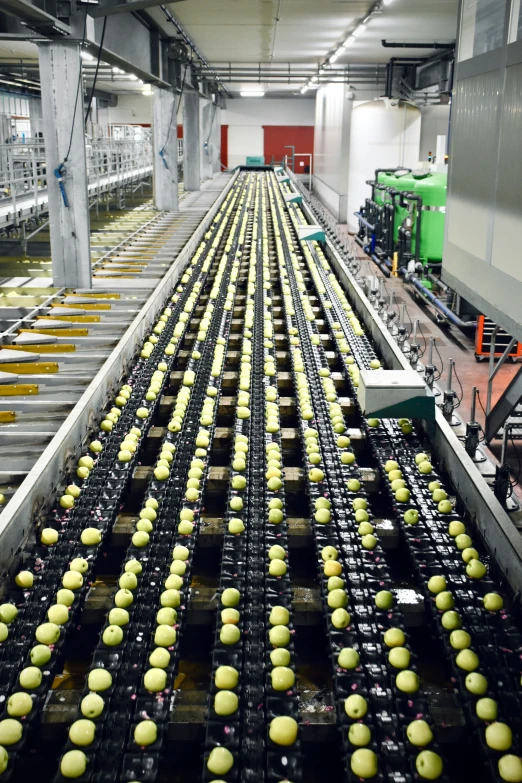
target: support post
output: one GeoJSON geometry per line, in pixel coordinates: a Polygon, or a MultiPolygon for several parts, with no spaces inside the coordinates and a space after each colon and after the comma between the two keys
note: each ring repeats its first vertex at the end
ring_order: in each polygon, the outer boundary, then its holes
{"type": "Polygon", "coordinates": [[[42,101],[43,131],[45,145],[53,280],[54,286],[72,288],[91,288],[90,226],[83,107],[84,86],[81,71],[80,47],[77,42],[59,41],[43,41],[38,44],[42,101]],[[63,163],[62,182],[54,175],[63,163]],[[68,161],[64,161],[70,147],[68,161]]]}
{"type": "Polygon", "coordinates": [[[185,89],[183,101],[184,149],[183,172],[184,170],[184,189],[187,191],[199,191],[201,186],[200,171],[200,120],[199,115],[200,111],[199,102],[200,104],[199,94],[195,91],[189,91],[185,89]]]}
{"type": "Polygon", "coordinates": [[[154,175],[154,204],[156,209],[163,211],[178,211],[177,140],[176,95],[172,92],[155,86],[153,93],[153,113],[154,175]]]}

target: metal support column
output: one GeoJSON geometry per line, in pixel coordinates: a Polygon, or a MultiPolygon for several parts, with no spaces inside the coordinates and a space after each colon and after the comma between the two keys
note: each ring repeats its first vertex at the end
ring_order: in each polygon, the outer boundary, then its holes
{"type": "Polygon", "coordinates": [[[153,113],[154,169],[154,202],[156,209],[163,211],[177,211],[178,207],[177,139],[176,96],[173,92],[155,87],[153,93],[153,113]]]}
{"type": "Polygon", "coordinates": [[[199,116],[200,110],[199,104],[200,104],[199,94],[194,91],[185,90],[183,98],[184,152],[183,168],[184,176],[184,189],[188,191],[199,191],[201,186],[200,171],[200,120],[199,116]]]}
{"type": "Polygon", "coordinates": [[[83,107],[84,86],[81,71],[80,47],[78,42],[56,41],[43,41],[38,43],[42,100],[43,130],[45,144],[53,279],[53,284],[58,287],[89,288],[91,284],[90,226],[83,107]]]}

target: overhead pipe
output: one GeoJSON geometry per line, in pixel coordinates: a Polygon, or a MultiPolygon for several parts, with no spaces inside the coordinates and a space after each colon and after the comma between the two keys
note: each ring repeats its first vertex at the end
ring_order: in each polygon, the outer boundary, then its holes
{"type": "Polygon", "coordinates": [[[427,49],[455,49],[455,42],[446,44],[438,43],[407,43],[389,42],[382,38],[381,43],[384,48],[427,49]]]}
{"type": "Polygon", "coordinates": [[[403,64],[406,65],[414,65],[422,63],[424,60],[417,58],[406,58],[392,57],[386,65],[386,90],[385,97],[391,99],[393,96],[393,75],[395,66],[403,64]]]}

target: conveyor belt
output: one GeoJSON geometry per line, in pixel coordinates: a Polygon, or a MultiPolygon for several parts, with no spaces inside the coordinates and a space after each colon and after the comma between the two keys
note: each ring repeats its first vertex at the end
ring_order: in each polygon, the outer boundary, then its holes
{"type": "Polygon", "coordinates": [[[299,205],[285,204],[285,189],[271,172],[238,172],[171,286],[156,290],[154,317],[133,352],[127,369],[93,413],[87,442],[58,480],[50,513],[37,508],[25,553],[7,581],[0,616],[0,680],[0,743],[7,749],[7,765],[0,779],[93,783],[124,781],[268,781],[373,780],[380,783],[421,783],[423,779],[499,781],[504,764],[519,769],[521,637],[509,590],[501,589],[495,565],[430,445],[411,422],[364,420],[356,400],[359,369],[383,360],[366,334],[350,300],[355,292],[342,290],[320,243],[299,241],[297,228],[306,218],[299,205]],[[486,697],[495,701],[501,739],[488,729],[492,716],[481,717],[486,697]]]}

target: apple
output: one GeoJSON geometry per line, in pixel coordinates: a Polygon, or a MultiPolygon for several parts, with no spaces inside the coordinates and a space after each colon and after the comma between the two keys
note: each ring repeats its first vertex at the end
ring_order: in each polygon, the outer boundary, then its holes
{"type": "Polygon", "coordinates": [[[220,690],[216,695],[214,699],[214,709],[217,714],[223,716],[231,715],[237,711],[238,707],[238,698],[236,694],[228,690],[220,690]]]}
{"type": "Polygon", "coordinates": [[[407,737],[411,744],[422,747],[428,745],[433,739],[433,734],[429,725],[425,720],[418,719],[409,723],[407,730],[407,737]]]}
{"type": "Polygon", "coordinates": [[[69,510],[73,508],[74,506],[74,498],[70,495],[64,495],[60,497],[59,502],[60,507],[64,509],[69,510]]]}
{"type": "Polygon", "coordinates": [[[498,611],[503,608],[503,599],[499,594],[495,593],[489,593],[484,596],[484,608],[489,611],[498,611]]]}
{"type": "Polygon", "coordinates": [[[345,711],[348,716],[354,720],[358,720],[366,715],[368,708],[368,706],[365,698],[359,694],[352,694],[345,699],[345,711]]]}
{"type": "Polygon", "coordinates": [[[30,654],[31,663],[35,666],[41,667],[45,665],[50,659],[52,654],[50,649],[47,645],[39,644],[31,649],[30,654]]]}
{"type": "Polygon", "coordinates": [[[377,592],[375,596],[375,603],[376,607],[382,610],[388,610],[392,607],[394,599],[393,595],[390,591],[382,590],[377,592]]]}
{"type": "Polygon", "coordinates": [[[112,676],[110,672],[101,668],[97,668],[90,671],[88,675],[88,686],[91,691],[98,692],[102,692],[108,689],[112,686],[112,676]]]}
{"type": "Polygon", "coordinates": [[[450,635],[450,643],[453,648],[458,650],[462,650],[467,648],[471,646],[471,637],[469,633],[463,630],[453,630],[450,635]]]}
{"type": "Polygon", "coordinates": [[[458,612],[451,610],[449,611],[445,611],[441,618],[441,622],[443,627],[447,630],[454,630],[461,627],[461,618],[458,612]]]}
{"type": "Polygon", "coordinates": [[[428,461],[429,459],[428,455],[422,452],[419,452],[415,457],[415,463],[418,465],[425,461],[428,461]]]}
{"type": "Polygon", "coordinates": [[[287,608],[282,606],[273,606],[269,618],[269,622],[271,626],[281,625],[285,626],[289,624],[290,620],[290,614],[287,608]]]}
{"type": "Polygon", "coordinates": [[[9,635],[9,631],[8,626],[4,623],[0,622],[0,642],[1,642],[5,641],[8,637],[9,635]]]}
{"type": "Polygon", "coordinates": [[[21,588],[25,590],[32,588],[34,583],[34,579],[33,574],[29,571],[21,571],[16,575],[15,580],[16,585],[21,588]]]}
{"type": "Polygon", "coordinates": [[[357,479],[349,479],[347,482],[347,487],[350,492],[357,492],[361,489],[361,484],[359,480],[357,479]]]}
{"type": "Polygon", "coordinates": [[[40,539],[42,544],[48,546],[52,546],[57,543],[59,536],[58,531],[52,528],[44,528],[41,533],[40,539]]]}
{"type": "Polygon", "coordinates": [[[462,650],[457,654],[455,662],[458,667],[466,671],[471,672],[475,670],[480,664],[479,659],[475,652],[467,648],[462,650]]]}
{"type": "MultiPolygon", "coordinates": [[[[138,575],[142,572],[142,567],[141,563],[137,560],[133,558],[126,562],[124,569],[126,573],[130,573],[134,575],[138,575]]],[[[137,579],[136,581],[136,587],[137,585],[137,579]]]]}
{"type": "Polygon", "coordinates": [[[187,561],[190,553],[187,547],[180,545],[176,545],[173,550],[173,559],[176,560],[187,561]]]}
{"type": "Polygon", "coordinates": [[[269,640],[271,644],[275,647],[286,647],[290,642],[291,637],[290,632],[286,626],[282,625],[276,625],[271,628],[269,632],[269,640]]]}
{"type": "Polygon", "coordinates": [[[395,498],[398,502],[403,503],[407,503],[410,499],[410,492],[408,489],[404,488],[399,488],[395,493],[395,498]]]}
{"type": "Polygon", "coordinates": [[[522,759],[518,756],[512,754],[508,754],[501,757],[498,762],[498,768],[500,777],[508,783],[521,783],[522,779],[522,759]]]}
{"type": "Polygon", "coordinates": [[[38,667],[31,666],[23,669],[20,673],[19,678],[20,686],[25,689],[30,690],[34,690],[38,688],[42,681],[42,673],[38,667]]]}
{"type": "Polygon", "coordinates": [[[388,654],[388,658],[390,665],[395,668],[402,669],[407,669],[410,664],[411,655],[409,650],[404,647],[393,647],[388,654]]]}
{"type": "Polygon", "coordinates": [[[448,514],[452,512],[453,508],[453,507],[450,501],[446,499],[439,502],[437,507],[440,514],[448,514]]]}
{"type": "Polygon", "coordinates": [[[364,536],[369,535],[373,533],[374,529],[373,525],[369,522],[362,522],[359,526],[357,531],[359,535],[364,536]]]}
{"type": "Polygon", "coordinates": [[[87,528],[82,531],[81,536],[81,541],[83,545],[90,546],[94,546],[100,543],[102,538],[101,531],[96,528],[87,528]]]}
{"type": "Polygon", "coordinates": [[[35,637],[37,641],[44,645],[52,645],[56,643],[60,636],[60,627],[53,623],[47,622],[49,623],[44,623],[38,626],[35,633],[35,637]]]}
{"type": "Polygon", "coordinates": [[[369,550],[373,550],[377,545],[378,541],[375,536],[371,534],[368,534],[363,536],[361,540],[361,544],[365,549],[369,550]]]}
{"type": "Polygon", "coordinates": [[[162,647],[170,647],[174,645],[176,641],[177,637],[177,633],[175,629],[170,626],[163,624],[157,626],[154,637],[154,641],[157,646],[162,647]]]}
{"type": "Polygon", "coordinates": [[[161,692],[165,689],[167,680],[166,672],[161,668],[151,668],[146,671],[144,677],[144,687],[149,691],[155,693],[161,692]]]}
{"type": "Polygon", "coordinates": [[[446,590],[447,585],[446,580],[444,576],[437,575],[431,577],[428,582],[427,586],[429,591],[434,594],[437,594],[446,590]]]}
{"type": "Polygon", "coordinates": [[[416,769],[420,777],[429,780],[435,780],[441,776],[443,771],[443,764],[442,760],[438,754],[432,751],[424,750],[416,757],[416,769]]]}
{"type": "Polygon", "coordinates": [[[81,746],[88,746],[94,741],[96,726],[91,720],[85,719],[79,719],[72,724],[69,729],[69,739],[73,744],[81,746]]]}
{"type": "Polygon", "coordinates": [[[486,575],[487,571],[486,567],[481,561],[476,559],[471,559],[466,566],[466,573],[470,578],[477,579],[481,579],[486,575]]]}
{"type": "Polygon", "coordinates": [[[221,611],[221,620],[223,624],[232,624],[237,625],[239,621],[240,617],[240,613],[235,609],[231,608],[227,608],[221,611]]]}
{"type": "Polygon", "coordinates": [[[69,619],[69,615],[68,606],[63,604],[58,603],[50,607],[47,613],[48,619],[49,621],[58,625],[62,625],[66,623],[69,619]]]}
{"type": "Polygon", "coordinates": [[[298,725],[296,720],[287,716],[279,716],[271,720],[269,730],[269,737],[275,744],[287,747],[292,745],[296,742],[298,733],[298,725]]]}
{"type": "Polygon", "coordinates": [[[472,544],[472,540],[469,535],[465,534],[459,534],[455,539],[455,543],[458,549],[462,551],[463,550],[470,548],[472,544]]]}
{"type": "Polygon", "coordinates": [[[415,509],[408,509],[403,516],[404,522],[409,525],[413,525],[418,523],[419,519],[419,512],[415,509]]]}
{"type": "Polygon", "coordinates": [[[377,418],[369,418],[368,420],[367,418],[367,423],[370,428],[376,428],[380,426],[380,420],[377,418]]]}
{"type": "Polygon", "coordinates": [[[485,737],[487,745],[494,750],[503,752],[510,749],[513,741],[511,728],[507,724],[500,722],[493,722],[486,728],[485,737]]]}
{"type": "Polygon", "coordinates": [[[498,707],[497,703],[494,699],[486,697],[479,699],[476,703],[476,713],[479,718],[486,721],[491,722],[496,720],[498,711],[498,707]]]}
{"type": "Polygon", "coordinates": [[[271,673],[272,688],[277,691],[288,691],[295,685],[295,675],[292,669],[284,666],[275,666],[271,673]]]}
{"type": "Polygon", "coordinates": [[[448,591],[443,591],[436,595],[435,603],[437,608],[442,611],[448,611],[454,607],[454,599],[452,593],[448,591]]]}
{"type": "Polygon", "coordinates": [[[464,525],[461,521],[457,520],[453,520],[448,526],[448,532],[450,536],[455,537],[459,535],[464,534],[466,529],[464,525]]]}
{"type": "Polygon", "coordinates": [[[404,632],[398,628],[391,628],[386,630],[383,637],[385,645],[388,647],[400,647],[404,646],[406,639],[404,632]]]}
{"type": "Polygon", "coordinates": [[[432,499],[437,505],[440,501],[445,500],[448,498],[446,491],[440,488],[436,488],[432,493],[432,499]]]}
{"type": "Polygon", "coordinates": [[[241,599],[241,595],[239,591],[235,588],[226,588],[223,592],[221,598],[221,602],[223,606],[228,607],[234,607],[238,605],[241,599]]]}
{"type": "Polygon", "coordinates": [[[333,609],[336,609],[342,607],[346,607],[348,601],[348,597],[345,591],[341,589],[337,589],[329,592],[327,600],[328,606],[333,609]]]}
{"type": "Polygon", "coordinates": [[[8,625],[13,622],[16,618],[18,614],[18,608],[13,604],[9,603],[5,603],[0,605],[0,621],[8,625]]]}
{"type": "Polygon", "coordinates": [[[472,672],[466,676],[465,680],[465,684],[468,691],[476,695],[482,695],[486,693],[488,686],[487,680],[485,676],[481,674],[476,672],[472,672]]]}
{"type": "Polygon", "coordinates": [[[282,560],[278,559],[274,559],[270,561],[269,570],[269,575],[278,577],[282,576],[286,573],[287,569],[287,564],[282,560]]]}
{"type": "Polygon", "coordinates": [[[87,756],[82,751],[76,750],[72,750],[65,753],[62,758],[60,764],[60,771],[63,777],[72,779],[81,777],[85,773],[87,766],[87,756]]]}
{"type": "Polygon", "coordinates": [[[134,732],[134,740],[137,745],[142,746],[148,746],[154,743],[157,738],[157,727],[153,720],[144,720],[136,725],[134,732]]]}
{"type": "Polygon", "coordinates": [[[0,776],[4,772],[8,765],[9,759],[7,751],[2,747],[0,747],[0,776]]]}
{"type": "Polygon", "coordinates": [[[0,745],[7,745],[7,746],[15,744],[21,739],[23,731],[23,726],[19,721],[12,718],[7,718],[0,721],[0,745]]]}
{"type": "Polygon", "coordinates": [[[342,565],[338,561],[332,560],[333,561],[328,561],[324,563],[323,571],[326,577],[335,576],[339,576],[342,572],[342,565]]]}
{"type": "Polygon", "coordinates": [[[413,693],[419,690],[419,678],[417,674],[410,670],[403,670],[398,673],[396,677],[396,687],[401,691],[407,693],[413,693]]]}
{"type": "Polygon", "coordinates": [[[62,584],[64,588],[71,590],[76,590],[82,587],[83,583],[83,578],[82,574],[77,571],[70,570],[65,572],[62,578],[62,584]]]}
{"type": "Polygon", "coordinates": [[[372,750],[365,748],[360,748],[352,754],[350,763],[353,774],[360,778],[366,779],[375,777],[378,772],[378,763],[376,754],[372,750]]]}
{"type": "Polygon", "coordinates": [[[103,711],[105,704],[103,698],[96,693],[91,693],[84,697],[81,702],[80,709],[82,714],[87,718],[95,718],[100,716],[103,711]]]}
{"type": "Polygon", "coordinates": [[[15,692],[9,698],[7,704],[7,712],[10,717],[23,717],[27,715],[31,712],[33,704],[31,696],[29,694],[22,692],[15,692]]]}
{"type": "Polygon", "coordinates": [[[270,659],[273,666],[288,666],[291,661],[291,656],[290,651],[284,648],[276,648],[270,652],[270,659]]]}
{"type": "Polygon", "coordinates": [[[476,549],[472,547],[467,547],[462,552],[462,559],[466,564],[470,562],[470,560],[474,559],[479,560],[479,554],[476,549]]]}
{"type": "Polygon", "coordinates": [[[355,498],[352,502],[352,508],[356,511],[363,509],[361,510],[366,510],[368,506],[367,500],[363,498],[355,498]]]}
{"type": "Polygon", "coordinates": [[[325,546],[321,552],[321,556],[323,561],[334,560],[338,560],[338,552],[336,548],[332,546],[325,546]]]}
{"type": "Polygon", "coordinates": [[[222,626],[220,633],[220,640],[223,644],[228,645],[232,645],[236,644],[239,640],[241,635],[239,628],[235,625],[227,624],[222,626]]]}
{"type": "Polygon", "coordinates": [[[349,613],[343,608],[338,608],[333,611],[331,616],[331,620],[334,627],[338,629],[343,629],[349,626],[351,618],[349,613]]]}
{"type": "Polygon", "coordinates": [[[346,647],[341,650],[338,657],[338,666],[344,669],[355,669],[359,665],[360,659],[359,653],[355,649],[346,647]]]}
{"type": "Polygon", "coordinates": [[[232,768],[234,764],[234,758],[231,752],[226,748],[219,746],[212,749],[207,760],[207,768],[212,774],[221,775],[226,775],[232,768]]]}
{"type": "Polygon", "coordinates": [[[398,470],[399,468],[399,464],[394,460],[387,460],[384,467],[386,472],[389,473],[394,470],[398,470]]]}
{"type": "Polygon", "coordinates": [[[432,471],[432,465],[429,461],[425,460],[418,464],[418,469],[421,474],[430,474],[432,471]]]}
{"type": "Polygon", "coordinates": [[[441,485],[439,481],[433,481],[428,484],[428,488],[431,493],[432,491],[432,493],[438,489],[440,489],[441,485]]]}
{"type": "Polygon", "coordinates": [[[348,733],[348,739],[351,744],[357,747],[362,747],[368,745],[371,740],[371,732],[368,726],[362,723],[357,722],[350,725],[348,733]]]}
{"type": "Polygon", "coordinates": [[[102,640],[104,644],[110,647],[117,646],[122,642],[123,638],[123,632],[120,626],[114,625],[109,625],[103,632],[102,636],[102,640]]]}

